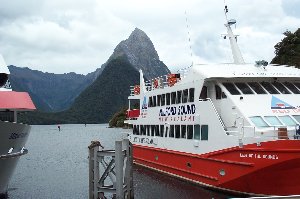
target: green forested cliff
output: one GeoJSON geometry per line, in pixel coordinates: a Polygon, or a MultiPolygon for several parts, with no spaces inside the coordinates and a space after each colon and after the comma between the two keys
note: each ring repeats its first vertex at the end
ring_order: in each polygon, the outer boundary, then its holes
{"type": "Polygon", "coordinates": [[[271,62],[273,64],[288,65],[295,66],[300,69],[300,27],[298,30],[293,33],[289,31],[284,32],[285,38],[274,46],[275,48],[275,53],[276,55],[271,62]]]}
{"type": "Polygon", "coordinates": [[[100,76],[85,90],[77,97],[73,105],[66,111],[54,113],[34,112],[21,115],[22,122],[33,124],[48,124],[71,123],[107,123],[112,118],[113,114],[120,110],[121,107],[127,107],[127,98],[130,93],[130,86],[138,83],[139,79],[139,72],[130,64],[125,56],[120,56],[110,61],[105,68],[100,76]]]}

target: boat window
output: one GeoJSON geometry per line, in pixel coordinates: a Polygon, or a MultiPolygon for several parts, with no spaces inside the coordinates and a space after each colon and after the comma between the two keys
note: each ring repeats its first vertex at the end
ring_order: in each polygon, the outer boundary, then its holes
{"type": "Polygon", "coordinates": [[[3,121],[14,122],[14,112],[12,111],[0,111],[0,121],[3,121]]]}
{"type": "Polygon", "coordinates": [[[152,107],[153,105],[152,100],[152,96],[150,96],[149,99],[148,103],[148,107],[152,107]]]}
{"type": "Polygon", "coordinates": [[[165,104],[165,99],[166,95],[164,94],[162,94],[161,101],[161,106],[164,106],[165,104]]]}
{"type": "Polygon", "coordinates": [[[266,94],[266,91],[261,87],[259,83],[255,82],[248,82],[248,85],[258,94],[266,94]]]}
{"type": "Polygon", "coordinates": [[[253,122],[255,126],[260,127],[268,127],[268,124],[264,121],[262,117],[258,116],[252,116],[254,117],[250,117],[251,121],[253,122]]]}
{"type": "Polygon", "coordinates": [[[170,93],[167,93],[166,96],[166,105],[170,105],[170,93]]]}
{"type": "Polygon", "coordinates": [[[236,86],[241,90],[243,94],[253,94],[253,92],[250,88],[246,83],[235,83],[236,86]]]}
{"type": "Polygon", "coordinates": [[[155,125],[155,136],[160,136],[159,131],[159,125],[155,125]]]}
{"type": "Polygon", "coordinates": [[[147,129],[147,136],[150,136],[150,125],[146,125],[147,129]]]}
{"type": "Polygon", "coordinates": [[[164,137],[168,137],[169,126],[166,126],[166,131],[165,129],[164,137]]]}
{"type": "Polygon", "coordinates": [[[283,84],[290,90],[295,94],[300,94],[300,92],[295,85],[289,82],[284,82],[283,84]]]}
{"type": "Polygon", "coordinates": [[[216,95],[216,99],[221,99],[222,95],[221,97],[222,94],[222,90],[221,89],[218,85],[215,85],[216,95]]]}
{"type": "Polygon", "coordinates": [[[190,88],[189,91],[189,102],[194,102],[194,91],[195,89],[194,88],[190,88]]]}
{"type": "Polygon", "coordinates": [[[186,138],[186,125],[181,125],[181,138],[186,138]]]}
{"type": "Polygon", "coordinates": [[[300,83],[296,82],[294,82],[294,84],[299,90],[300,88],[300,83]]]}
{"type": "Polygon", "coordinates": [[[279,119],[275,116],[264,116],[264,118],[271,126],[275,126],[282,125],[282,124],[279,119]]]}
{"type": "Polygon", "coordinates": [[[279,118],[285,125],[290,126],[295,126],[297,124],[290,116],[286,115],[287,116],[278,116],[279,118]]]}
{"type": "Polygon", "coordinates": [[[133,134],[136,135],[137,135],[138,129],[137,131],[137,126],[135,124],[133,127],[133,134]]]}
{"type": "Polygon", "coordinates": [[[235,84],[229,83],[223,83],[223,84],[228,91],[233,95],[240,95],[240,93],[236,88],[234,85],[235,84]]]}
{"type": "Polygon", "coordinates": [[[176,102],[177,104],[181,103],[182,93],[181,89],[180,91],[177,91],[177,98],[176,102]]]}
{"type": "Polygon", "coordinates": [[[184,89],[183,92],[182,99],[182,103],[187,103],[188,99],[188,89],[184,89]]]}
{"type": "Polygon", "coordinates": [[[187,125],[187,139],[193,139],[193,125],[187,125]]]}
{"type": "Polygon", "coordinates": [[[153,101],[152,104],[153,102],[153,107],[156,107],[156,96],[153,96],[153,101]]]}
{"type": "Polygon", "coordinates": [[[206,99],[207,97],[207,87],[205,86],[203,86],[200,94],[200,99],[206,99]]]}
{"type": "Polygon", "coordinates": [[[151,136],[154,136],[155,132],[155,125],[151,125],[151,136]]]}
{"type": "Polygon", "coordinates": [[[201,125],[201,140],[208,140],[208,125],[201,125]]]}
{"type": "Polygon", "coordinates": [[[174,137],[174,125],[170,125],[169,137],[175,138],[174,137]]]}
{"type": "Polygon", "coordinates": [[[227,98],[226,94],[225,94],[223,91],[221,95],[222,99],[227,98]]]}
{"type": "Polygon", "coordinates": [[[171,104],[175,104],[176,102],[176,92],[172,92],[171,95],[171,104]]]}
{"type": "Polygon", "coordinates": [[[293,116],[296,120],[299,124],[300,122],[300,115],[293,115],[293,116]]]}
{"type": "Polygon", "coordinates": [[[141,128],[140,134],[142,135],[146,135],[146,127],[144,125],[140,125],[140,130],[141,128]]]}
{"type": "Polygon", "coordinates": [[[157,106],[161,106],[161,95],[157,95],[157,106]]]}
{"type": "Polygon", "coordinates": [[[0,73],[0,87],[4,86],[6,83],[8,79],[8,75],[4,73],[0,73]]]}
{"type": "Polygon", "coordinates": [[[261,85],[271,94],[279,94],[279,92],[268,82],[261,82],[261,85]]]}
{"type": "Polygon", "coordinates": [[[160,132],[160,137],[163,137],[164,135],[164,125],[160,125],[160,130],[159,134],[160,132]]]}
{"type": "Polygon", "coordinates": [[[273,85],[283,94],[290,94],[290,93],[285,86],[284,86],[279,82],[273,82],[273,85]]]}
{"type": "Polygon", "coordinates": [[[180,125],[175,125],[175,138],[180,138],[180,125]]]}
{"type": "Polygon", "coordinates": [[[196,140],[200,140],[200,125],[194,125],[194,139],[196,140]]]}

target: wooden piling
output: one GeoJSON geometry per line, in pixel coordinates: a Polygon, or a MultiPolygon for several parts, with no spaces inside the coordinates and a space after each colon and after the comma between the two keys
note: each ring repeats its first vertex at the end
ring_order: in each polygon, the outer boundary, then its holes
{"type": "Polygon", "coordinates": [[[104,150],[99,141],[92,141],[89,147],[89,198],[92,199],[105,198],[105,193],[109,193],[113,194],[113,197],[117,199],[134,199],[133,185],[132,164],[132,146],[127,138],[122,140],[115,142],[115,150],[104,150]],[[112,184],[110,185],[105,185],[104,181],[108,176],[112,184]],[[111,161],[107,163],[104,157],[109,157],[111,161]],[[99,164],[101,164],[104,169],[100,169],[99,164]],[[98,150],[100,145],[103,149],[98,150]]]}

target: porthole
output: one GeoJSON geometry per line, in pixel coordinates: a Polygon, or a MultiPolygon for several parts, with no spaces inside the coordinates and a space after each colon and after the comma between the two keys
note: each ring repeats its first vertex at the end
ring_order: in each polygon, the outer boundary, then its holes
{"type": "Polygon", "coordinates": [[[186,164],[188,168],[191,168],[192,166],[193,165],[189,162],[186,163],[188,164],[186,164]]]}
{"type": "Polygon", "coordinates": [[[223,169],[222,168],[219,172],[219,173],[221,176],[225,176],[226,174],[225,170],[223,169]]]}

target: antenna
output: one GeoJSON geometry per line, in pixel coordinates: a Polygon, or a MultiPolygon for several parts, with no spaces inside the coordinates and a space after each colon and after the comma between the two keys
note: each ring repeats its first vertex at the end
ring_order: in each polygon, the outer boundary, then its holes
{"type": "Polygon", "coordinates": [[[193,64],[193,55],[192,51],[191,40],[189,28],[187,14],[186,10],[185,12],[186,20],[186,26],[188,35],[188,39],[190,51],[190,54],[192,62],[191,67],[193,64]]]}
{"type": "Polygon", "coordinates": [[[226,22],[225,26],[227,29],[227,35],[224,35],[224,39],[228,38],[230,42],[233,58],[235,64],[243,64],[245,63],[239,48],[237,42],[237,35],[234,35],[232,31],[231,26],[236,24],[236,20],[234,19],[230,19],[229,21],[227,17],[228,9],[228,8],[226,4],[225,5],[225,0],[224,1],[225,6],[224,8],[224,12],[226,20],[226,22]]]}

